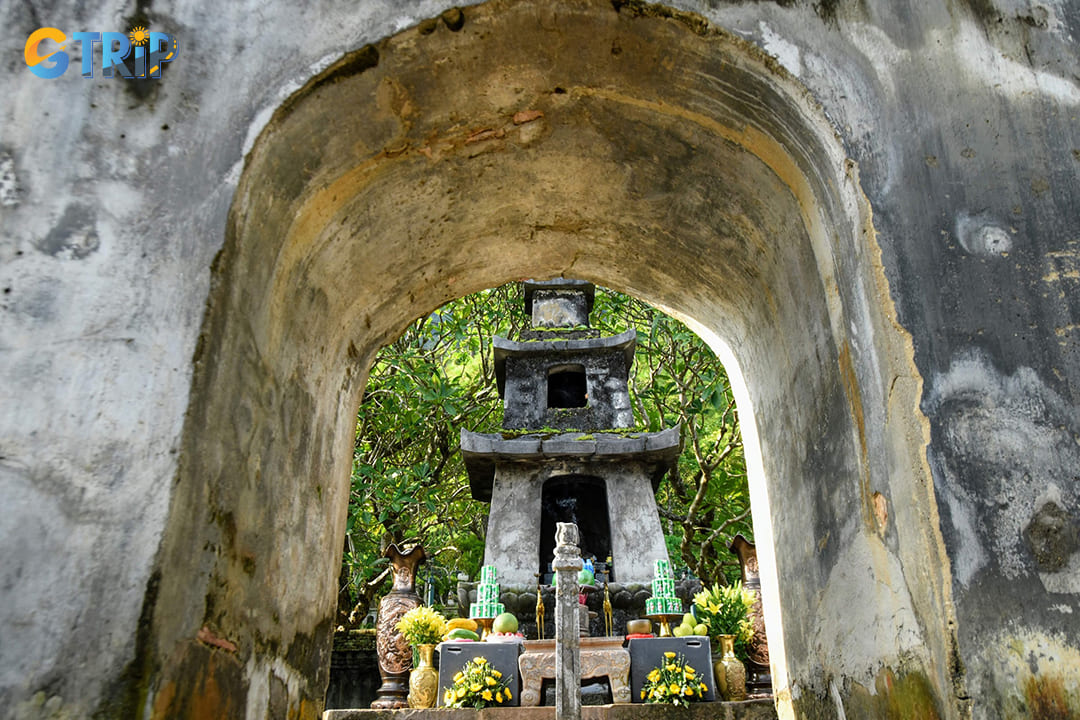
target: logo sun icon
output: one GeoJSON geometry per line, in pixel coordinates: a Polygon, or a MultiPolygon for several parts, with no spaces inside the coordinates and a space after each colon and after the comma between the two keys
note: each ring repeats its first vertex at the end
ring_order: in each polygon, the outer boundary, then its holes
{"type": "Polygon", "coordinates": [[[144,45],[148,42],[149,34],[145,26],[135,26],[129,33],[129,37],[133,45],[139,46],[144,45]]]}

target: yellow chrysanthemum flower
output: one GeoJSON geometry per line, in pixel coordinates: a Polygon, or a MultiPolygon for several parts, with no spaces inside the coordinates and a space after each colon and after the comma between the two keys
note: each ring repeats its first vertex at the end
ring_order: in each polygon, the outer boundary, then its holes
{"type": "Polygon", "coordinates": [[[502,674],[499,670],[494,670],[493,673],[494,677],[498,678],[502,678],[502,674]]]}
{"type": "Polygon", "coordinates": [[[657,682],[660,677],[660,673],[658,669],[653,669],[647,676],[647,680],[651,682],[657,682]]]}
{"type": "Polygon", "coordinates": [[[453,679],[455,683],[460,682],[462,681],[464,676],[463,676],[462,672],[458,671],[454,676],[453,679]]]}
{"type": "Polygon", "coordinates": [[[489,702],[493,700],[493,696],[490,690],[484,690],[481,695],[483,699],[489,702]]]}
{"type": "Polygon", "coordinates": [[[512,696],[511,692],[509,688],[504,688],[504,691],[506,695],[507,699],[512,699],[512,696]]]}
{"type": "Polygon", "coordinates": [[[493,677],[489,676],[485,678],[485,681],[488,686],[493,686],[497,684],[497,680],[493,677]]]}
{"type": "Polygon", "coordinates": [[[676,657],[676,653],[671,651],[669,651],[664,653],[664,657],[671,659],[676,657]]]}
{"type": "Polygon", "coordinates": [[[475,684],[470,685],[469,690],[473,692],[479,692],[482,690],[482,686],[478,683],[473,683],[475,684]]]}
{"type": "Polygon", "coordinates": [[[468,691],[463,687],[457,688],[456,695],[457,699],[463,699],[468,691]]]}
{"type": "Polygon", "coordinates": [[[684,694],[687,696],[693,696],[694,692],[693,688],[687,686],[684,690],[684,694]]]}
{"type": "Polygon", "coordinates": [[[675,683],[671,683],[668,688],[671,694],[679,694],[680,690],[679,686],[675,683]]]}
{"type": "Polygon", "coordinates": [[[486,663],[486,658],[482,657],[478,657],[473,661],[478,665],[482,665],[486,663]]]}
{"type": "Polygon", "coordinates": [[[646,697],[646,692],[643,688],[640,693],[640,697],[644,700],[646,697]]]}
{"type": "Polygon", "coordinates": [[[706,684],[702,682],[699,686],[702,693],[703,693],[707,692],[707,688],[706,684]]]}
{"type": "Polygon", "coordinates": [[[677,666],[674,664],[667,664],[664,669],[670,672],[673,672],[677,670],[677,666]]]}
{"type": "Polygon", "coordinates": [[[495,699],[497,703],[501,703],[503,702],[503,698],[502,693],[501,691],[497,691],[495,697],[495,699]]]}

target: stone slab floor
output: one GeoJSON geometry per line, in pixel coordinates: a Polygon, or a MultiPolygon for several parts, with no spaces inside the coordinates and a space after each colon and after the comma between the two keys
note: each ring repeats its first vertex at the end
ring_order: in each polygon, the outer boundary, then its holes
{"type": "MultiPolygon", "coordinates": [[[[582,707],[582,720],[700,720],[776,720],[777,714],[771,698],[739,702],[694,703],[688,708],[659,705],[625,704],[582,707]]],[[[555,720],[555,707],[510,707],[479,710],[439,708],[435,709],[377,710],[366,709],[328,710],[323,713],[323,720],[531,720],[555,720]]]]}

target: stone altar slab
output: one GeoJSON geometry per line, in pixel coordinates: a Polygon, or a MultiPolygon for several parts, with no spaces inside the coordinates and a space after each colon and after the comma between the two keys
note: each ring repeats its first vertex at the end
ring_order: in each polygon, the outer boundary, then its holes
{"type": "MultiPolygon", "coordinates": [[[[629,682],[630,666],[630,654],[622,645],[623,637],[607,638],[580,638],[581,679],[607,678],[614,703],[631,703],[629,682]]],[[[555,679],[555,640],[525,640],[523,652],[518,659],[521,681],[521,703],[523,707],[540,705],[543,679],[555,679]]]]}

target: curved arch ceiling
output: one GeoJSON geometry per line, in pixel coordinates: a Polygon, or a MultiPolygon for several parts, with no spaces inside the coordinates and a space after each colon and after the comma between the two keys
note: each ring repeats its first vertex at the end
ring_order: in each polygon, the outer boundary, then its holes
{"type": "Polygon", "coordinates": [[[864,673],[910,660],[946,696],[947,580],[911,585],[906,576],[941,552],[925,460],[916,380],[890,395],[887,382],[914,373],[907,339],[897,327],[877,258],[868,208],[833,133],[807,94],[768,58],[690,15],[579,0],[550,4],[495,2],[469,9],[463,29],[430,22],[347,56],[308,83],[279,109],[249,155],[232,211],[229,237],[216,268],[163,557],[163,594],[183,610],[155,616],[161,688],[190,687],[206,672],[187,640],[204,621],[228,630],[248,652],[236,682],[254,689],[282,656],[303,681],[289,697],[318,697],[333,602],[347,496],[355,412],[370,356],[411,320],[453,298],[515,278],[565,276],[592,280],[636,295],[689,320],[719,350],[737,378],[755,487],[754,509],[778,683],[784,690],[783,658],[796,682],[823,695],[828,674],[864,681],[864,673]],[[858,598],[873,598],[853,616],[880,639],[852,652],[846,639],[858,598]],[[875,497],[903,493],[890,526],[874,514],[875,497]],[[913,617],[914,636],[887,637],[896,616],[913,617]]]}

